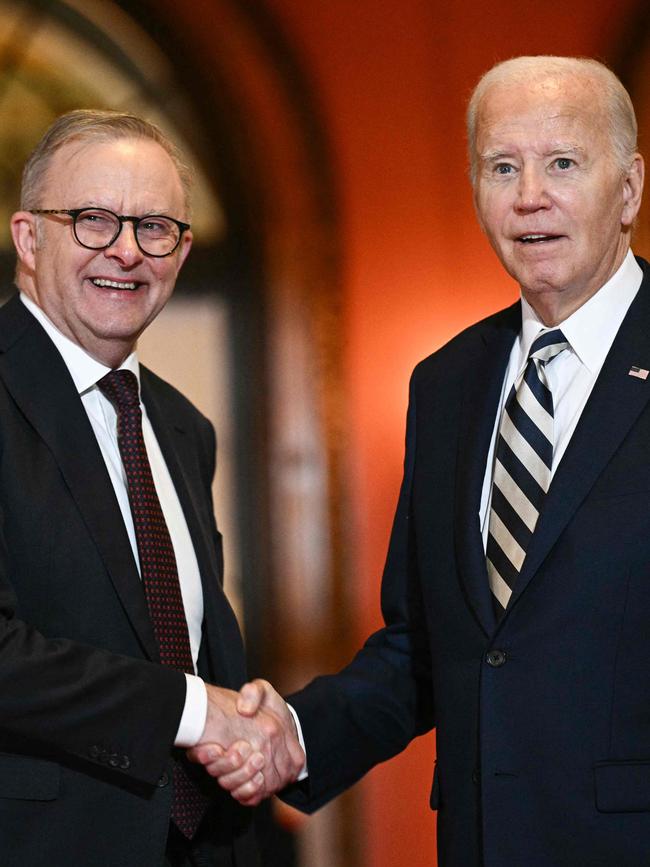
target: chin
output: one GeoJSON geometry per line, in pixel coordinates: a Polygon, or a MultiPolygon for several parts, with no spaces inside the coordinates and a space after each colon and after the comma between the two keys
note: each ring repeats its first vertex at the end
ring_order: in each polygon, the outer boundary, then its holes
{"type": "Polygon", "coordinates": [[[526,287],[526,291],[537,294],[553,291],[561,291],[561,287],[567,284],[570,279],[569,275],[563,275],[555,269],[539,269],[534,271],[528,271],[515,278],[522,287],[526,287]]]}

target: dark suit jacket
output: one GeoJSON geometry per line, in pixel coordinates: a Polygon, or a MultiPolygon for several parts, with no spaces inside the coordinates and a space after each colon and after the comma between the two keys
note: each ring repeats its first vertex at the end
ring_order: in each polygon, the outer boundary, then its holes
{"type": "Polygon", "coordinates": [[[299,714],[306,738],[309,773],[308,791],[292,795],[294,803],[313,810],[361,776],[369,767],[401,750],[413,736],[436,725],[438,756],[431,802],[438,813],[440,867],[641,867],[650,861],[650,381],[628,375],[633,365],[650,371],[650,268],[643,261],[644,282],[622,325],[552,483],[508,611],[498,626],[493,615],[478,518],[481,487],[506,364],[521,322],[518,304],[468,329],[416,368],[411,386],[405,471],[382,587],[384,626],[341,674],[319,679],[289,699],[299,714]]]}
{"type": "MultiPolygon", "coordinates": [[[[158,867],[162,863],[171,807],[170,762],[172,745],[184,703],[184,674],[157,665],[158,654],[142,588],[114,492],[90,424],[65,364],[43,329],[16,296],[0,310],[0,863],[5,867],[158,867]]],[[[245,678],[242,644],[234,614],[223,594],[221,540],[214,523],[210,487],[214,469],[214,433],[208,421],[173,388],[143,368],[142,395],[185,514],[202,575],[205,613],[200,669],[209,681],[237,688],[245,678]]],[[[248,810],[240,809],[214,785],[216,815],[211,823],[215,836],[235,847],[237,867],[256,864],[248,810]]]]}

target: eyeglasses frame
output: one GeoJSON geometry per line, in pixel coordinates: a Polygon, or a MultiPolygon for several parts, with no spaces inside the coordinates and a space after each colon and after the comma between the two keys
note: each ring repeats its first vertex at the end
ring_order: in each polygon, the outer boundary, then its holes
{"type": "Polygon", "coordinates": [[[73,231],[75,238],[80,245],[86,249],[95,250],[103,250],[112,246],[120,235],[125,222],[130,222],[133,226],[133,233],[137,246],[144,255],[156,258],[164,258],[175,252],[179,245],[184,232],[190,229],[191,225],[166,215],[158,214],[150,214],[140,217],[128,215],[119,215],[106,208],[87,206],[82,208],[68,209],[30,209],[29,213],[36,215],[56,215],[63,214],[73,218],[73,231]],[[140,222],[157,217],[160,217],[175,223],[179,230],[179,237],[175,245],[169,252],[161,254],[150,253],[142,248],[138,238],[137,228],[140,222]],[[102,211],[116,218],[119,222],[119,228],[110,242],[99,247],[92,247],[85,244],[78,238],[76,225],[79,215],[86,211],[102,211]]]}

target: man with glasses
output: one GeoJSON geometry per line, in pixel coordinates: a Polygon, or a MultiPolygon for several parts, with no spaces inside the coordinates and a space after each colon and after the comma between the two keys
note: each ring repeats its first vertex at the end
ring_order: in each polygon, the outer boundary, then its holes
{"type": "Polygon", "coordinates": [[[222,553],[210,502],[215,440],[211,424],[174,389],[137,363],[136,340],[167,302],[192,243],[189,215],[189,173],[175,147],[157,128],[131,115],[79,110],[59,119],[44,136],[24,168],[21,209],[12,216],[11,230],[18,257],[16,280],[19,293],[0,310],[0,862],[7,867],[52,867],[196,865],[251,867],[258,864],[250,813],[234,803],[200,768],[185,761],[184,749],[208,739],[227,747],[237,738],[253,739],[260,756],[260,773],[271,781],[298,774],[304,758],[297,742],[271,711],[261,726],[236,715],[234,691],[245,679],[242,645],[236,621],[222,590],[222,553]]]}

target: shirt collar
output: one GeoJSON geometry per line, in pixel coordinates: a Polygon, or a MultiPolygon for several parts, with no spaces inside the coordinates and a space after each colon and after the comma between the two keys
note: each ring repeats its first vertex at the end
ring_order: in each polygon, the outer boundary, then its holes
{"type": "MultiPolygon", "coordinates": [[[[88,354],[85,350],[62,333],[52,322],[38,305],[23,293],[20,293],[20,299],[43,327],[61,355],[70,373],[79,394],[83,394],[95,386],[99,379],[108,373],[111,369],[88,354]]],[[[118,368],[127,369],[133,372],[140,382],[139,364],[136,351],[133,351],[118,368]]]]}
{"type": "MultiPolygon", "coordinates": [[[[555,327],[561,329],[571,348],[591,373],[595,374],[600,370],[623,320],[642,282],[643,272],[629,249],[627,254],[618,270],[603,286],[569,317],[555,327]]],[[[529,303],[522,296],[522,327],[519,338],[520,366],[525,365],[531,345],[541,330],[547,329],[529,303]]]]}

